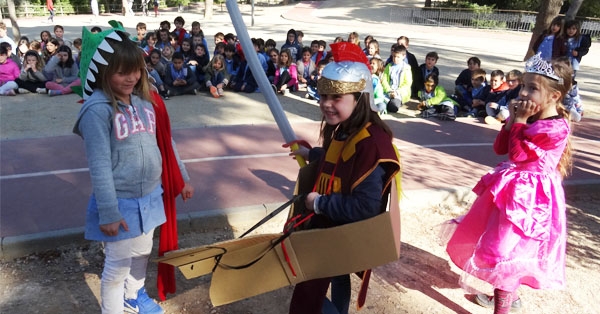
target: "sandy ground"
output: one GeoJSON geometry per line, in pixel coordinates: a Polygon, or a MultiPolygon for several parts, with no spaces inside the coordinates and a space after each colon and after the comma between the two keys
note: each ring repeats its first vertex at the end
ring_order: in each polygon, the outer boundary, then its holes
{"type": "MultiPolygon", "coordinates": [[[[403,209],[402,238],[402,257],[397,261],[375,269],[366,306],[360,313],[490,313],[491,311],[474,304],[471,298],[458,287],[459,271],[448,260],[443,247],[438,245],[436,225],[463,212],[469,204],[441,204],[435,207],[403,209]]],[[[0,313],[99,313],[99,282],[103,258],[102,248],[96,243],[83,246],[66,245],[51,251],[31,255],[12,261],[0,261],[0,313]]],[[[600,282],[600,197],[596,194],[570,195],[568,200],[569,224],[567,271],[567,289],[563,291],[537,291],[524,287],[519,290],[524,304],[523,313],[598,313],[600,282]]],[[[482,54],[487,63],[485,67],[520,68],[521,45],[528,40],[524,34],[478,31],[474,38],[472,30],[428,28],[402,25],[402,32],[415,40],[411,50],[421,56],[434,48],[444,55],[438,64],[444,73],[443,84],[449,86],[470,54],[482,54]],[[463,47],[464,39],[485,42],[494,39],[492,44],[471,49],[463,47]],[[503,51],[502,57],[494,58],[494,51],[503,51]],[[430,35],[433,31],[437,34],[434,42],[430,35]]],[[[70,134],[73,115],[78,106],[73,95],[33,101],[37,94],[13,98],[9,104],[0,98],[0,137],[4,140],[9,139],[70,134]]],[[[178,292],[161,304],[167,313],[254,313],[273,314],[286,313],[292,289],[288,287],[221,307],[213,307],[209,299],[210,276],[187,280],[178,272],[178,292]]],[[[600,67],[599,49],[595,42],[582,70],[581,79],[588,116],[600,117],[598,85],[600,81],[595,75],[600,67]]],[[[183,248],[230,239],[242,233],[245,227],[241,226],[236,229],[225,227],[203,230],[181,235],[179,244],[183,248]]],[[[235,123],[270,123],[269,112],[249,115],[243,108],[220,116],[208,115],[201,121],[186,121],[184,111],[178,114],[183,118],[173,123],[176,129],[201,124],[207,127],[217,125],[233,115],[244,116],[244,121],[237,119],[235,123]]],[[[335,21],[340,25],[294,22],[307,33],[306,38],[331,38],[359,28],[361,34],[368,32],[361,25],[335,21]]],[[[356,16],[367,5],[358,1],[350,1],[344,8],[328,7],[319,11],[319,17],[333,20],[341,15],[356,16]]],[[[291,21],[271,20],[276,27],[269,29],[263,26],[251,28],[253,36],[282,39],[291,21]]],[[[368,30],[388,44],[381,51],[389,51],[389,45],[398,34],[389,34],[390,25],[373,23],[368,30]]],[[[186,16],[186,20],[200,19],[208,33],[232,30],[230,25],[216,18],[216,23],[206,23],[196,16],[186,16]]],[[[294,113],[290,119],[307,119],[309,113],[293,111],[294,103],[305,100],[297,97],[283,103],[287,110],[294,113]]],[[[26,35],[39,35],[39,28],[52,28],[33,20],[22,27],[26,35]]],[[[62,19],[69,35],[74,38],[82,25],[80,20],[62,19]]],[[[280,214],[271,224],[255,231],[259,233],[279,231],[284,214],[280,214]]],[[[150,295],[156,296],[155,279],[155,264],[151,263],[147,285],[150,295]]],[[[168,105],[172,116],[183,110],[172,100],[168,105]]],[[[377,17],[365,12],[360,23],[372,23],[377,17]]],[[[126,21],[126,27],[131,29],[138,20],[126,21]]],[[[148,20],[151,27],[158,26],[158,19],[148,20]]],[[[258,10],[259,16],[267,16],[263,8],[258,10]]],[[[382,11],[386,8],[379,2],[378,10],[382,11]]],[[[359,282],[354,278],[353,287],[359,282]]],[[[174,15],[164,17],[172,20],[174,15]]],[[[104,20],[98,25],[107,25],[104,20]]],[[[406,115],[415,115],[410,110],[406,115]]]]}
{"type": "MultiPolygon", "coordinates": [[[[459,273],[457,268],[449,262],[443,247],[439,245],[436,226],[464,211],[468,204],[443,204],[433,208],[403,209],[401,258],[395,262],[376,268],[371,281],[367,302],[361,313],[490,313],[490,310],[474,304],[470,295],[465,295],[458,285],[459,273]]],[[[32,255],[9,262],[0,262],[0,313],[90,313],[99,312],[100,277],[103,258],[102,248],[96,243],[83,246],[65,246],[44,253],[32,255]]],[[[600,300],[596,292],[600,290],[600,241],[597,236],[600,225],[600,195],[579,194],[568,197],[568,208],[567,289],[563,291],[539,291],[524,287],[519,290],[523,303],[522,313],[570,313],[575,314],[596,313],[600,300]]],[[[244,313],[281,314],[287,312],[293,287],[288,287],[219,307],[213,307],[209,299],[210,275],[198,278],[187,280],[177,271],[177,292],[161,304],[167,313],[244,313]]],[[[241,226],[234,230],[228,228],[208,229],[180,235],[180,246],[184,248],[226,240],[238,236],[250,226],[241,226]]],[[[281,213],[271,222],[255,231],[255,234],[279,232],[285,215],[281,213]]],[[[155,280],[156,264],[151,263],[148,271],[147,288],[151,296],[156,296],[155,280]]],[[[356,313],[354,307],[359,279],[353,275],[353,288],[351,313],[356,313]]]]}

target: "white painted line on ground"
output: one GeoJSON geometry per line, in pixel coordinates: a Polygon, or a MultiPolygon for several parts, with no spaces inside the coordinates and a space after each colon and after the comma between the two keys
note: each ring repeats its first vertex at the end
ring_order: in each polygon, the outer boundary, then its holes
{"type": "MultiPolygon", "coordinates": [[[[284,153],[259,154],[245,155],[221,156],[214,157],[196,158],[183,160],[184,163],[198,163],[202,162],[226,160],[247,159],[253,159],[277,157],[285,157],[289,156],[289,153],[284,153]]],[[[79,168],[75,169],[70,169],[38,172],[19,174],[0,176],[0,180],[5,180],[29,178],[34,177],[51,176],[63,174],[86,172],[90,170],[87,168],[79,168]]],[[[488,146],[492,146],[494,143],[456,143],[452,144],[436,144],[420,145],[416,144],[406,145],[397,145],[398,149],[407,149],[420,147],[423,148],[433,148],[456,147],[467,147],[488,146]]],[[[573,142],[587,142],[587,139],[581,139],[573,142]]],[[[396,138],[394,141],[397,142],[396,138]]]]}

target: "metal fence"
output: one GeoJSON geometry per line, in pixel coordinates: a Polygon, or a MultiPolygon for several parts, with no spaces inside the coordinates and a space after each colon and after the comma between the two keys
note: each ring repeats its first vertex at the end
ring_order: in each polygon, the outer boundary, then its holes
{"type": "MultiPolygon", "coordinates": [[[[49,15],[45,5],[22,4],[15,8],[17,18],[40,16],[49,15]]],[[[57,3],[54,7],[56,15],[92,14],[91,7],[88,5],[74,6],[57,3]]],[[[121,13],[123,8],[121,3],[116,3],[107,5],[104,3],[99,3],[99,9],[100,13],[121,13]]],[[[191,2],[187,5],[176,8],[171,7],[170,9],[178,9],[179,12],[187,12],[197,10],[201,7],[204,8],[204,3],[191,2]]],[[[271,6],[281,4],[281,0],[254,0],[254,4],[258,6],[271,6]]],[[[224,0],[222,1],[214,1],[213,9],[215,10],[226,11],[225,2],[224,0]]],[[[0,18],[2,19],[9,18],[8,7],[6,6],[0,6],[0,18]]],[[[141,3],[133,2],[133,12],[143,12],[141,3]]],[[[241,4],[246,4],[251,2],[251,0],[238,0],[237,2],[241,4]]],[[[161,9],[168,9],[165,7],[161,7],[161,9]]]]}
{"type": "MultiPolygon", "coordinates": [[[[471,28],[494,29],[504,29],[518,31],[531,31],[535,24],[537,12],[500,10],[494,10],[490,12],[479,12],[475,10],[463,8],[425,8],[395,7],[390,10],[390,23],[400,23],[424,25],[428,25],[442,27],[458,27],[471,28]]],[[[594,38],[600,38],[600,19],[578,18],[582,23],[582,33],[589,34],[594,38]]]]}

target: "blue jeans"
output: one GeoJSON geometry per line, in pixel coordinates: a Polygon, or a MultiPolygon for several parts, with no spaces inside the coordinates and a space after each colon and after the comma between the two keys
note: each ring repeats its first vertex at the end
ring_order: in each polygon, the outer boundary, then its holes
{"type": "Polygon", "coordinates": [[[340,275],[331,279],[331,302],[329,299],[325,299],[323,306],[323,314],[348,314],[351,292],[351,288],[350,275],[340,275]]]}

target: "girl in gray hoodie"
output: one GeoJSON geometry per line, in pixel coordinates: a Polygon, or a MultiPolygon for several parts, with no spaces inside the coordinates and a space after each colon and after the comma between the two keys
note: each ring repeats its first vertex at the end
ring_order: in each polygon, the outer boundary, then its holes
{"type": "MultiPolygon", "coordinates": [[[[161,184],[162,163],[161,152],[157,143],[157,121],[150,94],[144,59],[140,51],[124,32],[112,30],[92,35],[84,29],[84,46],[87,35],[89,42],[100,41],[98,48],[89,55],[89,64],[82,58],[82,68],[89,68],[87,74],[80,76],[84,79],[84,103],[73,131],[84,139],[93,190],[87,209],[85,232],[86,239],[105,242],[105,260],[101,283],[101,303],[102,313],[122,313],[126,310],[142,313],[163,313],[162,308],[148,296],[144,287],[148,258],[152,249],[154,229],[166,221],[162,195],[163,191],[161,184]]],[[[184,181],[189,182],[188,175],[175,150],[176,159],[184,181]]],[[[184,200],[192,196],[193,188],[186,183],[182,193],[184,200]]]]}

